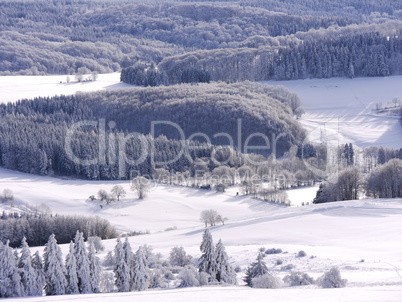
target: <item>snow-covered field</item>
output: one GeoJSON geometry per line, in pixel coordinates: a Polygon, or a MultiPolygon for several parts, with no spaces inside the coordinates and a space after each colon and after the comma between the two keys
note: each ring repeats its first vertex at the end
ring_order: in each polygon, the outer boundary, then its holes
{"type": "MultiPolygon", "coordinates": [[[[199,246],[204,228],[198,217],[202,210],[213,208],[229,219],[224,226],[220,225],[210,229],[216,243],[221,237],[233,264],[244,269],[254,260],[260,247],[281,248],[285,253],[265,257],[269,269],[280,277],[284,277],[290,271],[281,271],[281,265],[275,265],[276,259],[282,259],[283,265],[294,264],[296,269],[316,278],[335,265],[339,267],[343,278],[349,279],[345,289],[323,289],[312,286],[305,288],[283,288],[274,290],[246,289],[242,286],[222,288],[212,287],[169,290],[157,290],[135,293],[90,295],[91,301],[121,301],[132,298],[142,301],[202,301],[216,297],[225,301],[235,301],[271,299],[278,301],[321,301],[325,299],[329,301],[399,301],[402,290],[402,199],[349,201],[300,207],[285,207],[237,195],[235,187],[224,193],[164,185],[156,186],[145,200],[139,201],[127,182],[120,182],[129,194],[122,201],[102,209],[94,202],[87,201],[88,196],[94,194],[100,189],[110,190],[117,182],[93,182],[36,176],[0,169],[0,189],[9,188],[14,192],[17,206],[46,204],[55,213],[89,215],[98,215],[109,220],[122,231],[137,230],[149,230],[150,234],[129,238],[133,249],[142,244],[150,245],[166,259],[172,246],[183,246],[190,255],[200,257],[199,246]],[[304,250],[308,255],[302,258],[295,256],[299,250],[304,250]],[[176,230],[165,230],[175,226],[176,230]]],[[[22,301],[82,300],[90,297],[86,295],[42,298],[27,298],[22,301]]],[[[108,240],[102,257],[115,246],[115,240],[108,240]]],[[[299,189],[292,192],[302,200],[306,189],[299,189]]],[[[65,245],[62,251],[67,252],[65,245]]]]}
{"type": "Polygon", "coordinates": [[[84,92],[88,92],[106,89],[115,89],[127,87],[130,87],[131,85],[120,82],[120,73],[112,73],[108,74],[99,74],[96,81],[76,82],[73,74],[69,76],[65,75],[37,76],[0,76],[0,103],[14,102],[20,99],[44,96],[67,95],[74,94],[79,91],[84,92]],[[67,77],[69,77],[71,81],[67,84],[67,77]]]}
{"type": "Polygon", "coordinates": [[[364,147],[373,145],[394,148],[402,148],[402,142],[402,130],[397,117],[388,115],[389,111],[377,113],[376,109],[377,103],[384,107],[393,105],[392,100],[396,98],[402,101],[402,76],[359,78],[350,79],[342,78],[297,80],[293,81],[269,81],[264,83],[272,85],[281,85],[297,93],[301,99],[303,108],[307,111],[300,121],[309,132],[309,140],[315,142],[326,142],[330,144],[337,144],[339,139],[339,143],[351,143],[359,147],[364,147]]]}

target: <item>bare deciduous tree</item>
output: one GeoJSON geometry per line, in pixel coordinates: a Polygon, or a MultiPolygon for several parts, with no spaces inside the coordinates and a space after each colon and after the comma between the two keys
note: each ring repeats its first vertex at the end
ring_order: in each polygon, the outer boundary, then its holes
{"type": "Polygon", "coordinates": [[[146,193],[151,189],[150,180],[142,176],[138,176],[132,180],[131,186],[131,190],[133,191],[137,191],[138,197],[140,199],[144,199],[146,193]]]}
{"type": "Polygon", "coordinates": [[[121,200],[120,199],[120,197],[123,198],[126,196],[126,192],[122,186],[120,185],[115,185],[111,190],[112,195],[116,198],[117,198],[117,201],[121,200]]]}

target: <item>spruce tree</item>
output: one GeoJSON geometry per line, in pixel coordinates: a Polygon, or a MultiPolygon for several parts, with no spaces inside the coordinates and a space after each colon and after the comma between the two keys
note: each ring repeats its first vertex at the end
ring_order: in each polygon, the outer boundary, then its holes
{"type": "Polygon", "coordinates": [[[256,262],[253,263],[248,267],[245,278],[243,279],[246,283],[248,286],[252,286],[252,279],[266,274],[267,272],[268,274],[268,269],[263,259],[263,256],[260,252],[257,257],[256,262]]]}
{"type": "Polygon", "coordinates": [[[123,246],[120,239],[121,238],[117,238],[117,243],[115,247],[114,251],[116,262],[113,271],[114,271],[115,279],[115,284],[119,292],[126,292],[130,291],[130,269],[128,264],[126,263],[124,253],[123,246]]]}
{"type": "Polygon", "coordinates": [[[124,260],[128,267],[129,271],[129,289],[130,291],[134,290],[134,254],[133,254],[131,246],[128,240],[128,238],[126,235],[123,245],[122,245],[124,257],[124,260]]]}
{"type": "Polygon", "coordinates": [[[43,268],[45,276],[45,291],[46,295],[62,295],[66,293],[67,282],[65,276],[65,268],[60,248],[57,244],[57,241],[54,234],[51,234],[48,241],[45,246],[44,253],[44,266],[43,268]]]}
{"type": "Polygon", "coordinates": [[[229,263],[228,255],[227,254],[225,250],[225,248],[221,240],[219,240],[216,246],[215,252],[216,256],[216,278],[218,282],[224,282],[230,284],[236,284],[236,273],[235,273],[233,268],[229,263]]]}
{"type": "Polygon", "coordinates": [[[99,258],[94,254],[96,254],[93,241],[90,241],[89,244],[88,252],[88,256],[90,275],[90,279],[92,291],[95,293],[100,293],[100,284],[101,268],[99,258]]]}
{"type": "Polygon", "coordinates": [[[35,271],[37,280],[35,290],[35,296],[42,296],[45,283],[45,275],[43,269],[43,262],[42,258],[39,253],[39,251],[36,251],[34,255],[32,257],[32,266],[35,271]]]}
{"type": "Polygon", "coordinates": [[[74,239],[74,253],[76,260],[77,265],[78,287],[80,293],[91,293],[92,291],[90,279],[91,278],[90,273],[88,257],[86,248],[82,232],[77,231],[76,235],[74,239]]]}
{"type": "Polygon", "coordinates": [[[133,289],[139,291],[145,290],[149,287],[150,279],[148,265],[143,247],[140,246],[136,252],[134,256],[134,268],[133,285],[133,289]]]}
{"type": "Polygon", "coordinates": [[[0,245],[0,298],[17,297],[24,296],[24,290],[21,284],[21,278],[19,274],[16,260],[12,249],[9,245],[9,240],[5,245],[1,244],[0,245]]]}
{"type": "Polygon", "coordinates": [[[77,265],[75,256],[74,251],[74,245],[72,241],[70,243],[69,249],[69,253],[66,258],[66,265],[65,263],[67,274],[66,273],[67,286],[66,293],[69,294],[77,294],[79,293],[78,282],[77,269],[77,265]]]}
{"type": "Polygon", "coordinates": [[[37,290],[37,281],[38,281],[36,272],[34,268],[32,267],[31,254],[25,237],[23,237],[21,244],[21,255],[18,261],[18,266],[21,278],[21,284],[23,288],[24,294],[27,296],[33,296],[38,295],[37,290]]]}
{"type": "Polygon", "coordinates": [[[216,280],[216,259],[214,246],[212,236],[209,230],[210,229],[206,229],[203,235],[203,239],[200,248],[202,254],[200,258],[199,267],[199,272],[205,272],[209,274],[210,276],[210,280],[208,281],[212,282],[216,280]]]}

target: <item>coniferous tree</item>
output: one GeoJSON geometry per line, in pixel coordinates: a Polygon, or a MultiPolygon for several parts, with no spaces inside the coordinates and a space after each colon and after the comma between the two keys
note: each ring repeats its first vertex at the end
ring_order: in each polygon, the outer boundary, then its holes
{"type": "Polygon", "coordinates": [[[42,296],[45,283],[45,275],[43,269],[43,262],[42,258],[39,253],[39,251],[36,251],[32,257],[32,263],[31,261],[32,266],[35,271],[37,280],[36,285],[35,292],[34,296],[42,296]]]}
{"type": "Polygon", "coordinates": [[[45,246],[43,259],[44,261],[44,266],[43,268],[45,276],[46,283],[45,284],[45,291],[46,295],[62,295],[66,293],[67,282],[65,276],[65,268],[60,247],[57,245],[57,241],[53,233],[49,238],[48,242],[45,246]]]}
{"type": "Polygon", "coordinates": [[[21,255],[18,261],[18,266],[21,277],[21,284],[23,288],[23,291],[26,296],[33,296],[38,295],[37,289],[38,285],[37,284],[38,280],[36,271],[32,266],[32,260],[30,250],[25,237],[24,237],[21,244],[21,255]]]}
{"type": "Polygon", "coordinates": [[[4,298],[13,297],[17,297],[24,296],[24,289],[21,285],[21,278],[18,269],[16,260],[12,250],[9,245],[9,241],[8,240],[4,246],[1,242],[0,245],[0,297],[4,298]]]}
{"type": "Polygon", "coordinates": [[[129,285],[130,291],[134,290],[134,254],[132,251],[132,249],[127,236],[126,235],[122,248],[123,248],[124,260],[128,267],[129,271],[129,285]]]}
{"type": "Polygon", "coordinates": [[[89,266],[88,256],[82,232],[77,231],[76,235],[74,239],[74,252],[76,259],[77,265],[78,287],[80,293],[89,293],[93,292],[90,279],[91,279],[89,266]]]}
{"type": "Polygon", "coordinates": [[[116,262],[113,269],[115,277],[115,284],[119,292],[126,292],[130,291],[130,270],[129,266],[126,262],[124,253],[123,246],[119,237],[117,240],[117,243],[114,250],[114,254],[116,262]]]}
{"type": "Polygon", "coordinates": [[[247,285],[251,287],[252,285],[252,280],[253,278],[261,276],[267,273],[268,273],[268,269],[263,259],[263,254],[259,253],[255,262],[250,265],[247,270],[246,275],[243,280],[245,281],[247,285]]]}
{"type": "Polygon", "coordinates": [[[100,264],[99,258],[96,255],[96,254],[93,241],[90,241],[89,244],[88,252],[88,256],[90,275],[90,281],[92,290],[95,294],[96,293],[102,292],[100,290],[100,278],[102,271],[100,264]]]}
{"type": "Polygon", "coordinates": [[[216,278],[218,282],[224,282],[230,284],[236,284],[236,274],[232,266],[230,265],[227,253],[226,252],[225,248],[221,240],[221,238],[217,243],[215,251],[216,257],[216,278]]]}
{"type": "Polygon", "coordinates": [[[69,294],[77,294],[79,293],[78,282],[77,269],[77,265],[74,250],[74,244],[71,240],[69,247],[69,252],[66,258],[66,276],[67,284],[66,293],[69,294]]]}
{"type": "Polygon", "coordinates": [[[199,264],[199,272],[204,272],[210,275],[210,280],[208,281],[212,282],[216,280],[216,259],[215,250],[211,233],[210,233],[209,229],[206,229],[203,234],[203,237],[200,249],[202,253],[199,264]]]}
{"type": "Polygon", "coordinates": [[[149,273],[148,262],[146,258],[145,252],[141,246],[140,246],[134,255],[134,266],[133,285],[133,289],[139,291],[145,290],[149,287],[150,281],[150,275],[149,273]]]}

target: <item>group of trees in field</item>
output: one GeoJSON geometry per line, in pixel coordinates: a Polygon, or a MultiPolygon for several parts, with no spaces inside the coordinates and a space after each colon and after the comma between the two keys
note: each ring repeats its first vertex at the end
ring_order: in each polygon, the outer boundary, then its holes
{"type": "Polygon", "coordinates": [[[34,214],[24,212],[18,213],[8,213],[3,212],[0,216],[0,242],[6,243],[8,240],[10,247],[18,247],[24,237],[26,241],[30,246],[40,246],[45,243],[51,234],[55,234],[60,244],[69,243],[74,237],[77,229],[82,230],[85,238],[93,236],[97,236],[103,239],[116,238],[118,234],[115,228],[105,219],[97,217],[72,216],[64,215],[34,214]]]}
{"type": "Polygon", "coordinates": [[[318,203],[357,199],[363,195],[374,198],[391,198],[402,197],[402,149],[393,150],[380,147],[369,147],[362,150],[358,163],[351,144],[345,144],[339,160],[339,166],[340,170],[321,184],[313,203],[318,203]]]}
{"type": "Polygon", "coordinates": [[[96,253],[93,240],[88,240],[88,248],[85,243],[83,233],[77,231],[73,242],[71,239],[69,252],[64,260],[63,256],[54,234],[50,235],[44,249],[43,257],[37,252],[32,256],[25,236],[22,240],[20,252],[13,252],[7,240],[6,244],[0,243],[0,261],[1,265],[0,274],[0,297],[4,298],[13,297],[52,295],[74,294],[85,293],[100,293],[100,279],[102,271],[99,258],[95,255],[96,253]]]}

